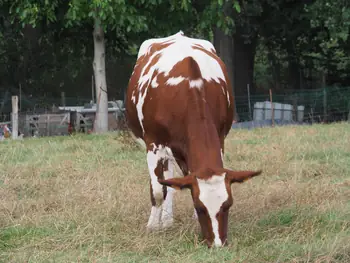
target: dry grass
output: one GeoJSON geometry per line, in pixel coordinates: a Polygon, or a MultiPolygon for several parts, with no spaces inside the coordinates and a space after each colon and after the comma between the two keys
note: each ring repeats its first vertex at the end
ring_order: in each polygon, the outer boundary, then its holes
{"type": "Polygon", "coordinates": [[[150,211],[147,165],[144,152],[124,136],[114,134],[34,139],[0,143],[0,261],[5,262],[247,262],[350,262],[350,124],[342,124],[304,127],[285,127],[257,129],[252,131],[232,130],[226,142],[225,166],[235,169],[263,169],[263,175],[240,185],[233,185],[234,205],[230,211],[229,232],[230,247],[209,250],[200,243],[198,222],[192,220],[192,203],[189,191],[177,192],[175,198],[175,227],[160,233],[145,234],[145,227],[150,211]]]}

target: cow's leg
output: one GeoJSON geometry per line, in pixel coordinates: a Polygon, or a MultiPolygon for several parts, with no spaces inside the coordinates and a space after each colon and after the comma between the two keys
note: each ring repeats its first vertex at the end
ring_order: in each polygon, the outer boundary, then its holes
{"type": "Polygon", "coordinates": [[[167,160],[167,155],[165,149],[162,145],[157,145],[153,143],[148,144],[147,151],[147,160],[150,177],[150,192],[152,205],[151,212],[148,222],[147,227],[149,231],[153,230],[157,230],[163,227],[171,225],[173,218],[172,214],[172,210],[173,188],[168,191],[167,187],[162,185],[158,183],[158,178],[165,178],[167,179],[173,177],[173,169],[170,164],[167,160]]]}
{"type": "MultiPolygon", "coordinates": [[[[162,225],[163,228],[167,228],[173,224],[173,199],[174,189],[168,186],[165,190],[165,200],[162,207],[162,213],[161,217],[162,225]]],[[[172,161],[167,159],[164,163],[163,169],[164,173],[164,178],[167,179],[173,178],[174,174],[174,165],[172,161]]]]}

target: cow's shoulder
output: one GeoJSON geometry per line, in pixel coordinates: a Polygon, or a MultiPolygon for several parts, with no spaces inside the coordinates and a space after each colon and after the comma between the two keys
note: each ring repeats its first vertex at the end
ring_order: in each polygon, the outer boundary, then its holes
{"type": "Polygon", "coordinates": [[[214,45],[210,41],[203,39],[189,37],[185,36],[183,32],[180,31],[175,34],[166,37],[160,38],[153,38],[145,40],[140,46],[137,58],[147,55],[151,55],[155,52],[160,51],[163,49],[176,42],[180,46],[182,45],[202,48],[216,55],[216,51],[214,45]]]}
{"type": "Polygon", "coordinates": [[[174,42],[179,37],[184,36],[184,32],[180,31],[179,32],[170,36],[165,37],[161,38],[154,38],[148,39],[143,42],[142,43],[139,49],[138,55],[137,58],[139,58],[152,52],[158,51],[162,49],[166,46],[174,42]]]}

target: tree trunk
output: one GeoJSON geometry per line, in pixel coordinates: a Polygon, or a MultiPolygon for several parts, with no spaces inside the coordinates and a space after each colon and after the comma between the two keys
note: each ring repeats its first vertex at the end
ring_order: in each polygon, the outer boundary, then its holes
{"type": "Polygon", "coordinates": [[[281,85],[281,74],[280,70],[281,66],[278,60],[273,52],[273,48],[268,45],[267,44],[268,53],[267,57],[271,65],[271,71],[273,79],[273,88],[276,92],[277,91],[281,90],[282,86],[281,85]]]}
{"type": "Polygon", "coordinates": [[[19,53],[17,54],[23,58],[18,60],[22,62],[20,62],[16,70],[16,91],[18,87],[19,89],[19,84],[21,84],[23,92],[33,92],[28,90],[28,85],[27,84],[30,78],[30,74],[28,74],[30,72],[30,68],[36,63],[35,59],[38,54],[41,50],[38,42],[39,38],[42,33],[40,24],[35,28],[31,25],[27,25],[20,31],[23,35],[24,39],[24,53],[19,53]]]}
{"type": "Polygon", "coordinates": [[[302,76],[301,76],[299,63],[292,57],[288,60],[288,69],[289,75],[288,77],[291,89],[297,90],[302,88],[301,81],[302,76]]]}
{"type": "Polygon", "coordinates": [[[257,42],[255,37],[250,38],[250,43],[245,43],[242,34],[241,30],[237,30],[233,37],[234,62],[234,83],[235,95],[239,97],[240,96],[247,96],[247,84],[249,84],[251,92],[254,90],[253,82],[254,76],[254,62],[256,46],[257,42]]]}
{"type": "MultiPolygon", "coordinates": [[[[234,77],[233,50],[233,43],[232,36],[229,36],[224,33],[221,29],[215,27],[214,32],[214,46],[219,56],[223,61],[225,63],[229,78],[231,83],[233,94],[234,95],[235,95],[234,86],[234,77]]],[[[237,122],[239,118],[236,108],[236,102],[234,105],[234,110],[235,114],[234,118],[237,122]]]]}
{"type": "Polygon", "coordinates": [[[298,57],[293,41],[291,41],[287,43],[286,49],[288,56],[287,61],[288,59],[288,78],[289,88],[294,90],[301,89],[302,87],[302,76],[300,70],[300,64],[298,60],[299,55],[298,57]]]}
{"type": "Polygon", "coordinates": [[[93,67],[95,79],[96,99],[96,113],[94,125],[94,132],[99,133],[108,132],[108,105],[107,86],[106,81],[105,58],[105,50],[104,33],[100,20],[95,19],[94,29],[93,33],[94,43],[94,56],[93,67]]]}

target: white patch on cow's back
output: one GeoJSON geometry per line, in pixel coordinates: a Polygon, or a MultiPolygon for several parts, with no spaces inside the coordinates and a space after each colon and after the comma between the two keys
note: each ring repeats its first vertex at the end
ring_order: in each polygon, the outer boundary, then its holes
{"type": "Polygon", "coordinates": [[[136,101],[135,90],[133,90],[131,99],[134,104],[136,103],[136,101]]]}
{"type": "Polygon", "coordinates": [[[222,91],[225,96],[225,91],[223,86],[221,86],[222,91]]]}
{"type": "Polygon", "coordinates": [[[143,42],[140,48],[138,56],[141,56],[147,53],[151,46],[156,43],[172,43],[172,44],[159,51],[155,52],[149,59],[148,63],[143,68],[138,85],[141,86],[151,78],[155,69],[158,69],[158,74],[163,73],[167,77],[169,73],[177,63],[187,57],[192,57],[197,63],[200,69],[203,78],[208,81],[214,80],[219,83],[219,79],[225,80],[224,74],[218,61],[202,51],[192,47],[200,45],[206,50],[212,53],[215,49],[211,42],[206,40],[187,37],[186,38],[181,31],[176,34],[163,38],[150,39],[143,42]],[[154,57],[159,54],[161,54],[161,56],[155,65],[149,70],[148,74],[144,75],[145,70],[154,57]]]}
{"type": "MultiPolygon", "coordinates": [[[[147,62],[143,67],[138,80],[139,98],[136,106],[139,120],[141,127],[144,133],[143,120],[143,113],[142,111],[145,98],[147,94],[148,86],[150,83],[153,88],[157,88],[159,84],[151,78],[156,78],[160,74],[164,74],[165,77],[169,76],[169,73],[177,63],[188,57],[192,57],[197,63],[203,79],[195,79],[197,80],[188,79],[190,82],[190,87],[202,88],[204,79],[209,82],[213,81],[220,84],[220,80],[226,82],[225,76],[219,63],[216,59],[199,49],[193,48],[200,46],[211,53],[216,51],[212,43],[206,40],[187,37],[181,31],[173,35],[167,37],[150,39],[143,42],[140,47],[138,55],[138,58],[148,53],[153,44],[160,43],[171,43],[170,45],[160,50],[153,53],[149,58],[147,62]],[[150,67],[146,74],[145,71],[153,60],[158,54],[160,56],[156,63],[150,67]],[[141,92],[141,89],[146,85],[145,91],[141,92]],[[156,70],[158,75],[153,74],[156,70]]],[[[167,81],[170,85],[175,86],[183,80],[181,76],[167,81]]]]}
{"type": "Polygon", "coordinates": [[[221,175],[214,175],[207,180],[199,179],[197,178],[200,195],[199,193],[199,197],[200,201],[204,204],[208,211],[212,226],[214,235],[214,246],[222,246],[222,242],[219,235],[219,225],[216,216],[220,209],[223,203],[228,199],[228,195],[225,183],[225,174],[221,175]]]}
{"type": "Polygon", "coordinates": [[[157,88],[158,87],[157,78],[154,78],[152,81],[151,86],[152,84],[152,88],[157,88]]]}
{"type": "Polygon", "coordinates": [[[190,80],[190,88],[202,88],[203,84],[204,84],[202,79],[198,79],[196,80],[190,80]]]}
{"type": "Polygon", "coordinates": [[[171,77],[167,79],[166,84],[169,85],[175,86],[182,82],[184,79],[185,81],[185,78],[181,76],[179,77],[171,77]]]}
{"type": "Polygon", "coordinates": [[[154,38],[146,40],[140,46],[138,54],[137,59],[142,56],[148,53],[152,44],[157,43],[168,43],[168,42],[173,40],[178,36],[182,36],[185,34],[180,30],[179,32],[173,35],[167,37],[159,38],[154,38]]]}
{"type": "Polygon", "coordinates": [[[146,87],[144,94],[141,94],[141,92],[139,92],[139,98],[137,103],[136,106],[137,113],[140,125],[143,131],[144,134],[143,117],[144,117],[142,109],[144,102],[145,98],[147,94],[148,89],[146,87]]]}
{"type": "Polygon", "coordinates": [[[203,84],[203,80],[199,78],[200,79],[193,80],[189,80],[189,78],[185,78],[181,76],[177,77],[170,77],[166,82],[167,85],[175,86],[179,84],[184,80],[189,81],[189,84],[190,88],[202,88],[204,83],[203,84]]]}

